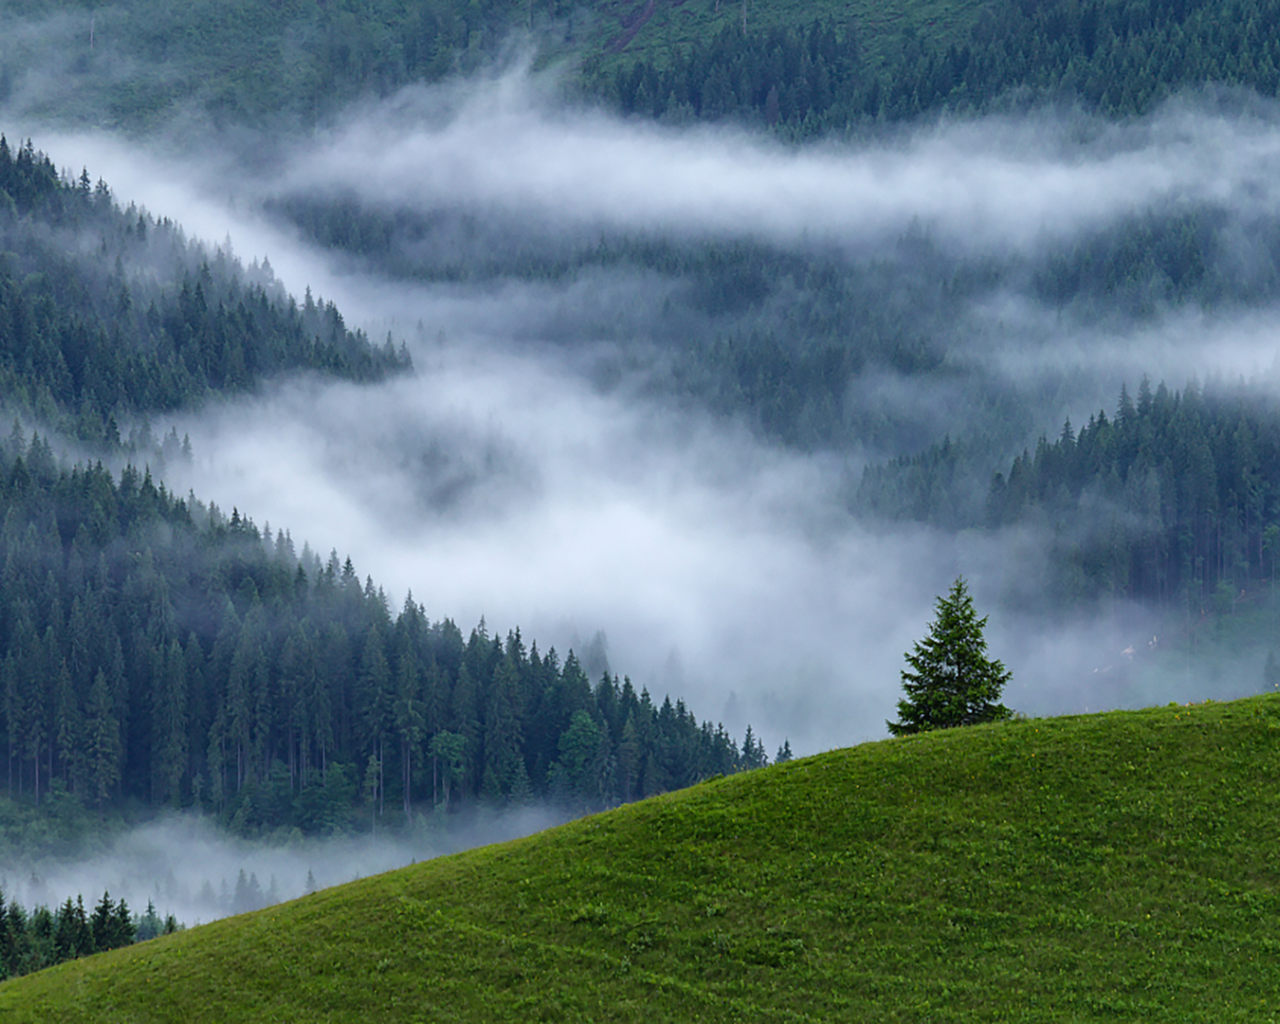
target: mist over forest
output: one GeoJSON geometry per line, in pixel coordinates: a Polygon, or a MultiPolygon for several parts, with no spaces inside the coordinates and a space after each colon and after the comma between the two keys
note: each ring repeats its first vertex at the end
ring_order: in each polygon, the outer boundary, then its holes
{"type": "MultiPolygon", "coordinates": [[[[45,340],[0,362],[3,412],[18,423],[2,459],[11,508],[33,509],[42,548],[14,526],[4,540],[30,580],[0,640],[11,694],[71,634],[72,580],[135,580],[133,516],[158,515],[147,553],[167,582],[138,598],[137,640],[93,635],[67,661],[67,695],[7,702],[9,820],[16,835],[35,821],[22,804],[57,783],[94,812],[123,799],[197,814],[122,835],[106,859],[51,866],[59,841],[0,870],[4,893],[31,903],[109,888],[141,910],[147,875],[165,878],[156,907],[194,922],[239,908],[215,892],[245,865],[284,899],[300,894],[308,869],[320,886],[771,759],[786,745],[798,756],[881,737],[899,694],[903,656],[956,576],[969,579],[993,652],[1013,673],[1004,701],[1029,717],[1240,696],[1274,686],[1275,565],[1280,545],[1280,411],[1274,326],[1280,286],[1280,108],[1259,79],[1192,74],[1127,98],[1047,81],[1012,94],[990,72],[988,102],[954,84],[895,100],[865,43],[854,70],[843,33],[722,40],[706,51],[707,80],[674,102],[656,98],[675,64],[566,65],[552,58],[600,20],[557,8],[515,42],[491,6],[481,43],[448,61],[402,46],[398,65],[324,76],[320,28],[280,49],[295,81],[252,63],[244,81],[180,87],[178,44],[149,63],[122,31],[146,4],[104,10],[91,51],[69,70],[54,57],[85,33],[80,14],[34,8],[2,16],[0,126],[18,159],[28,138],[62,180],[34,199],[0,191],[0,267],[7,290],[0,335],[45,340]],[[330,681],[332,728],[277,708],[236,734],[228,680],[321,677],[336,650],[351,679],[330,681]],[[112,719],[156,753],[120,752],[117,770],[71,763],[54,697],[88,724],[112,719]],[[122,510],[119,527],[70,525],[71,467],[101,460],[113,482],[84,478],[122,510]],[[774,44],[829,82],[828,96],[751,85],[774,44]],[[701,753],[663,763],[625,723],[658,718],[665,712],[701,753]],[[361,726],[374,634],[388,681],[384,725],[361,726]],[[209,843],[194,873],[138,861],[132,850],[209,843]],[[208,707],[165,704],[178,663],[208,683],[208,707]],[[487,826],[443,828],[451,784],[487,826]],[[268,807],[310,785],[326,792],[324,810],[268,807]],[[385,802],[402,815],[394,841],[372,833],[385,802]],[[503,732],[506,665],[516,714],[523,732],[503,732]],[[67,74],[101,85],[103,100],[69,92],[67,74]],[[710,81],[719,66],[745,68],[726,94],[710,81]],[[220,848],[289,833],[294,846],[220,848]],[[97,684],[116,662],[143,681],[97,684]],[[536,719],[541,693],[570,693],[536,719]],[[266,652],[253,663],[233,623],[266,652]],[[480,690],[458,699],[461,669],[480,690]],[[21,747],[38,718],[46,740],[21,747]],[[440,734],[470,742],[444,755],[440,734]]],[[[951,60],[924,47],[918,64],[951,60]]]]}

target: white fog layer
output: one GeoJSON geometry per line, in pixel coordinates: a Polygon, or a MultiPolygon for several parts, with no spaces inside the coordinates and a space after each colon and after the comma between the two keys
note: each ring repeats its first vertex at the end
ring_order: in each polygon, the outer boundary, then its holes
{"type": "Polygon", "coordinates": [[[1280,197],[1275,182],[1280,163],[1280,123],[1259,117],[1228,120],[1176,105],[1135,126],[1104,128],[1085,119],[984,120],[911,131],[886,144],[857,146],[824,145],[794,151],[748,134],[715,128],[673,129],[617,120],[605,114],[556,111],[527,76],[516,72],[457,93],[415,88],[378,107],[360,109],[291,159],[282,187],[298,190],[348,189],[384,206],[490,208],[552,225],[759,236],[786,243],[815,237],[850,243],[898,233],[915,220],[960,244],[999,249],[1068,238],[1078,231],[1163,202],[1215,201],[1275,211],[1280,197]]]}
{"type": "Polygon", "coordinates": [[[82,895],[89,910],[107,891],[115,902],[123,898],[134,913],[144,913],[150,900],[161,919],[171,914],[182,924],[193,925],[306,894],[311,888],[325,888],[464,849],[525,835],[562,823],[564,814],[529,808],[490,817],[478,816],[464,823],[454,822],[448,832],[432,830],[430,817],[422,819],[414,832],[389,838],[382,834],[336,839],[303,839],[272,845],[228,837],[207,820],[187,815],[168,815],[110,840],[97,853],[69,861],[16,862],[0,865],[0,886],[6,897],[28,907],[60,905],[67,898],[82,895]]]}

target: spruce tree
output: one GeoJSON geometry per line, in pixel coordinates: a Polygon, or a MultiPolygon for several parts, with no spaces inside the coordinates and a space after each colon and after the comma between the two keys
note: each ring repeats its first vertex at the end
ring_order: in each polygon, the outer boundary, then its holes
{"type": "Polygon", "coordinates": [[[965,580],[959,577],[947,595],[937,599],[937,617],[931,625],[929,635],[914,645],[914,650],[905,655],[909,668],[901,673],[905,698],[898,702],[899,721],[886,723],[892,736],[901,736],[930,730],[1002,720],[1011,717],[1011,710],[999,702],[1001,691],[1012,676],[999,661],[986,658],[985,617],[978,618],[965,580]]]}

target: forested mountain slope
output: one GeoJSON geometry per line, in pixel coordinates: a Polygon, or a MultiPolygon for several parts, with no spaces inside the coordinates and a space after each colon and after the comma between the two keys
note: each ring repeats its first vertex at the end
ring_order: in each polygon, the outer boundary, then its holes
{"type": "Polygon", "coordinates": [[[1272,822],[1280,811],[1276,774],[1278,708],[1271,698],[954,729],[848,749],[706,784],[576,822],[520,841],[438,860],[34,975],[0,986],[0,1015],[14,1021],[169,1020],[191,1009],[227,1022],[264,1019],[525,1021],[539,1017],[606,1021],[993,1020],[1097,1019],[1222,1022],[1264,1019],[1278,992],[1269,963],[1280,943],[1272,822]]]}
{"type": "Polygon", "coordinates": [[[1271,30],[1280,12],[1270,1],[1149,3],[1144,0],[1097,0],[1093,2],[994,0],[979,4],[828,5],[825,10],[769,2],[714,5],[720,17],[708,18],[701,5],[655,5],[663,14],[649,33],[663,40],[631,58],[632,45],[591,66],[594,90],[628,112],[677,120],[743,118],[803,137],[878,121],[907,119],[942,110],[966,114],[1049,99],[1109,115],[1142,114],[1177,90],[1209,83],[1243,86],[1272,97],[1280,84],[1280,44],[1271,30]]]}
{"type": "MultiPolygon", "coordinates": [[[[1044,102],[1113,116],[1147,112],[1171,93],[1215,83],[1275,95],[1275,42],[1264,30],[1274,20],[1265,5],[1190,2],[1164,5],[1108,0],[1093,3],[831,4],[811,9],[770,2],[625,5],[457,5],[241,4],[175,8],[137,0],[94,14],[68,4],[33,1],[12,10],[15,28],[1,57],[14,107],[136,128],[204,112],[228,133],[271,126],[258,145],[268,155],[299,131],[330,125],[349,100],[470,71],[496,53],[507,31],[532,24],[541,52],[582,58],[568,90],[642,119],[726,121],[776,129],[794,139],[832,135],[944,109],[963,114],[1037,107],[1044,102]],[[64,76],[52,73],[65,52],[76,54],[64,76]],[[111,111],[77,106],[106,100],[111,111]]],[[[471,210],[402,208],[344,193],[285,189],[266,200],[267,211],[364,271],[438,284],[488,286],[512,281],[564,285],[631,273],[658,284],[651,302],[639,290],[633,307],[528,326],[552,342],[577,344],[611,330],[628,337],[628,358],[656,364],[655,388],[748,420],[764,434],[797,447],[917,452],[938,439],[939,423],[917,423],[857,385],[862,380],[898,374],[958,387],[979,416],[972,439],[1001,459],[1025,442],[1032,423],[1025,402],[975,374],[968,352],[992,323],[971,321],[972,308],[1014,293],[1072,316],[1152,318],[1172,305],[1217,309],[1266,304],[1278,295],[1276,218],[1209,199],[1161,206],[1083,232],[1066,244],[1020,253],[958,253],[930,233],[928,225],[870,251],[778,246],[756,238],[683,241],[608,231],[565,241],[535,225],[471,210]]],[[[1207,116],[1237,117],[1250,106],[1245,94],[1208,99],[1207,116]]]]}
{"type": "Polygon", "coordinates": [[[922,520],[955,529],[1031,526],[1050,536],[1052,574],[1043,584],[1054,599],[1069,602],[1102,594],[1168,604],[1178,597],[1199,615],[1207,608],[1229,612],[1242,597],[1252,601],[1274,588],[1280,549],[1280,410],[1267,380],[1249,386],[1218,383],[1174,390],[1142,380],[1135,398],[1123,388],[1113,417],[1101,409],[1076,431],[1069,419],[1054,442],[1044,437],[991,477],[984,477],[986,458],[948,440],[917,456],[867,468],[855,499],[858,509],[889,520],[922,520]]]}
{"type": "Polygon", "coordinates": [[[229,518],[191,497],[182,501],[131,467],[117,479],[100,465],[59,468],[46,442],[15,433],[0,453],[0,734],[6,738],[5,794],[35,804],[64,792],[89,807],[195,807],[215,814],[240,834],[293,826],[313,835],[342,832],[390,815],[403,822],[415,806],[519,805],[541,798],[578,810],[599,808],[768,762],[749,729],[742,745],[667,697],[660,705],[614,676],[590,682],[576,658],[526,647],[518,630],[490,637],[483,622],[466,637],[450,620],[432,623],[412,598],[393,616],[381,591],[333,555],[327,563],[234,512],[229,518]]]}
{"type": "MultiPolygon", "coordinates": [[[[709,723],[699,724],[680,700],[656,703],[617,678],[588,680],[576,658],[526,648],[518,630],[490,638],[483,623],[468,638],[448,620],[432,624],[412,600],[395,616],[381,591],[332,554],[326,564],[283,532],[260,531],[249,518],[170,493],[133,466],[117,475],[98,462],[70,463],[57,449],[68,434],[107,456],[120,455],[119,422],[258,387],[272,378],[302,370],[369,383],[410,367],[404,347],[374,347],[330,305],[291,300],[263,266],[246,270],[226,254],[189,243],[176,225],[116,206],[106,183],[65,182],[29,142],[14,153],[0,137],[0,398],[9,412],[40,425],[36,432],[17,423],[0,449],[0,730],[5,739],[4,794],[39,805],[63,794],[90,808],[185,806],[210,811],[241,834],[285,826],[320,835],[360,827],[357,812],[373,823],[389,808],[402,821],[418,802],[451,808],[483,801],[492,806],[549,798],[577,810],[606,806],[766,762],[764,750],[749,733],[742,745],[709,723]]],[[[188,454],[171,433],[159,455],[176,459],[188,454]]]]}
{"type": "MultiPolygon", "coordinates": [[[[15,100],[35,116],[78,119],[132,129],[156,127],[186,112],[207,116],[220,128],[247,124],[285,126],[314,125],[354,98],[369,92],[383,95],[412,81],[437,81],[453,73],[471,71],[496,56],[513,30],[528,26],[533,10],[510,0],[482,0],[464,5],[445,0],[418,3],[293,0],[281,4],[242,0],[174,5],[161,0],[129,0],[96,9],[65,0],[27,0],[6,6],[0,21],[0,103],[15,100]]],[[[548,39],[572,35],[569,4],[538,5],[535,21],[549,30],[548,39]]]]}
{"type": "Polygon", "coordinates": [[[577,86],[629,113],[675,120],[741,118],[800,136],[943,109],[978,112],[1027,95],[1074,102],[1106,114],[1142,113],[1177,89],[1209,82],[1244,86],[1274,97],[1280,73],[1273,0],[1187,0],[1161,5],[1138,0],[1030,3],[1019,0],[892,0],[828,0],[800,7],[780,0],[604,0],[521,3],[491,0],[464,5],[441,0],[420,4],[332,2],[166,4],[158,0],[129,0],[96,10],[64,0],[26,0],[6,7],[0,48],[0,103],[15,98],[30,111],[129,127],[154,126],[180,112],[201,111],[220,125],[280,123],[316,125],[357,95],[386,94],[410,82],[433,82],[493,60],[511,40],[527,39],[546,61],[568,59],[577,86]]]}
{"type": "Polygon", "coordinates": [[[348,330],[335,306],[315,303],[309,293],[302,307],[286,295],[267,267],[244,268],[228,253],[188,241],[177,224],[155,219],[134,207],[119,209],[105,181],[93,185],[86,171],[74,182],[62,180],[50,160],[29,142],[15,149],[0,134],[0,408],[111,452],[118,443],[121,418],[192,405],[212,394],[247,391],[273,376],[306,370],[356,381],[375,381],[410,367],[408,353],[389,344],[375,348],[361,332],[348,330]]]}

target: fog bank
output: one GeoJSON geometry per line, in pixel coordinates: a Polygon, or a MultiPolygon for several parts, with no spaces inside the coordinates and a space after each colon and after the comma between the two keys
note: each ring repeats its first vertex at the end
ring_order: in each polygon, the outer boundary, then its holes
{"type": "Polygon", "coordinates": [[[1000,251],[1068,241],[1081,231],[1163,204],[1213,202],[1274,216],[1280,196],[1275,184],[1280,161],[1280,121],[1273,106],[1252,105],[1227,116],[1196,102],[1171,102],[1150,118],[1117,126],[1071,113],[940,122],[933,126],[905,128],[883,141],[790,148],[739,130],[708,126],[672,128],[554,104],[552,87],[519,68],[491,79],[448,87],[408,88],[390,101],[358,108],[288,158],[278,191],[354,193],[381,207],[473,209],[548,225],[552,231],[580,228],[764,238],[784,245],[815,239],[854,244],[885,240],[915,225],[961,247],[1000,251]]]}
{"type": "Polygon", "coordinates": [[[6,897],[30,908],[40,904],[54,908],[69,898],[82,895],[89,910],[108,891],[113,900],[125,899],[133,913],[144,913],[150,900],[161,918],[171,914],[183,925],[196,925],[274,902],[298,898],[313,888],[324,888],[458,851],[528,835],[568,820],[564,813],[543,808],[505,810],[501,815],[482,812],[452,816],[447,823],[430,816],[421,817],[414,828],[390,838],[378,835],[331,839],[303,839],[270,843],[232,838],[205,819],[190,815],[169,815],[115,837],[99,852],[77,858],[9,863],[0,868],[0,886],[6,897]]]}

